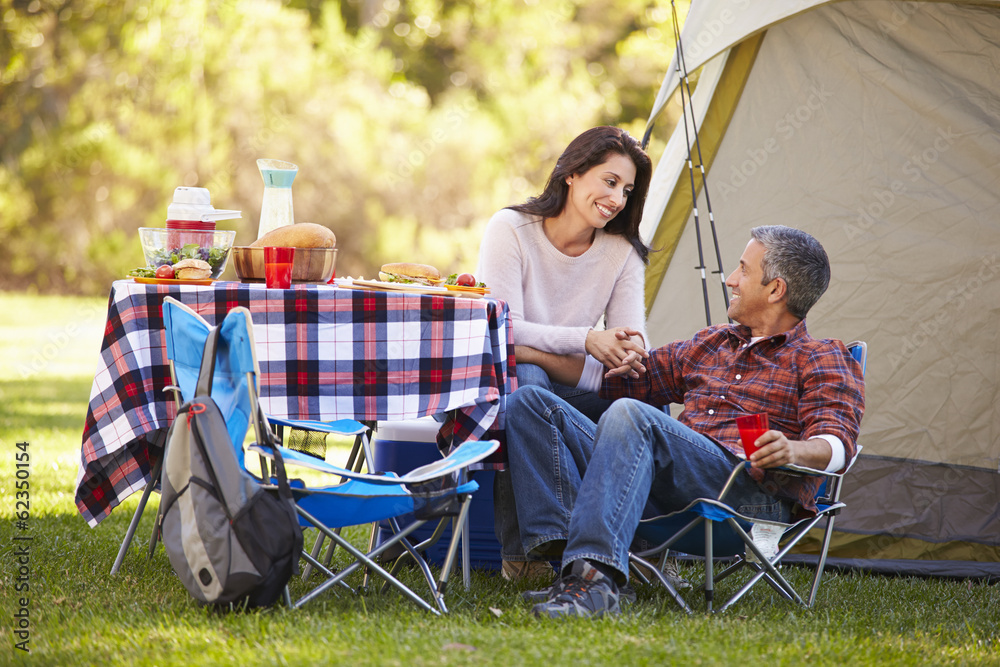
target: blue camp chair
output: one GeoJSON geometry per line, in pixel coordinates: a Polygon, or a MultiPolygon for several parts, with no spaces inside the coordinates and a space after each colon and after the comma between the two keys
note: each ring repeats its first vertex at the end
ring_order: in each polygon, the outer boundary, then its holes
{"type": "MultiPolygon", "coordinates": [[[[472,493],[479,488],[475,481],[463,482],[468,466],[491,455],[499,446],[498,441],[469,441],[456,448],[447,457],[416,469],[402,476],[393,473],[361,474],[331,465],[299,452],[279,448],[286,466],[302,466],[340,479],[335,485],[311,487],[297,482],[291,486],[302,528],[315,528],[354,558],[354,562],[338,572],[333,572],[311,555],[303,551],[303,558],[328,578],[291,605],[298,608],[336,585],[344,586],[346,577],[361,568],[368,569],[424,609],[433,613],[448,613],[444,598],[449,576],[453,568],[461,531],[456,528],[465,524],[472,493]],[[427,562],[406,538],[429,521],[437,521],[445,516],[454,516],[453,534],[437,581],[433,575],[427,562]],[[430,589],[433,606],[383,568],[378,559],[381,554],[397,545],[402,546],[418,567],[430,589]],[[340,535],[339,528],[388,520],[394,530],[392,536],[365,554],[340,535]],[[416,520],[400,530],[398,518],[411,515],[416,520]]],[[[255,444],[250,448],[265,456],[272,456],[273,444],[255,444]]]]}
{"type": "MultiPolygon", "coordinates": [[[[302,551],[302,558],[328,577],[291,606],[299,607],[336,585],[353,591],[344,580],[361,567],[376,575],[424,609],[436,614],[447,612],[444,596],[455,558],[461,531],[453,529],[453,537],[438,579],[434,577],[427,562],[405,538],[427,521],[438,521],[445,517],[456,517],[455,526],[464,525],[472,493],[478,489],[478,483],[464,481],[468,467],[492,454],[500,445],[495,441],[469,441],[455,448],[448,456],[400,476],[392,472],[365,474],[330,464],[311,455],[282,447],[258,401],[257,389],[259,376],[250,313],[244,308],[233,308],[222,322],[222,338],[229,343],[224,351],[232,361],[234,393],[246,392],[257,441],[249,448],[265,459],[273,457],[276,449],[280,451],[286,467],[300,466],[337,478],[332,484],[313,487],[298,481],[293,482],[292,491],[302,527],[316,529],[353,558],[353,562],[337,573],[308,552],[302,551]],[[399,544],[417,564],[428,585],[433,606],[376,562],[382,551],[399,544]],[[394,529],[392,537],[365,553],[340,535],[340,528],[374,523],[388,520],[394,529]],[[403,529],[399,528],[398,518],[413,515],[417,521],[403,529]]],[[[234,446],[242,452],[241,438],[233,440],[234,446]]],[[[222,379],[228,381],[229,375],[223,374],[222,379]]]]}
{"type": "MultiPolygon", "coordinates": [[[[663,571],[669,550],[705,557],[705,578],[702,586],[708,611],[713,611],[714,584],[746,568],[754,572],[740,589],[719,608],[719,612],[726,610],[763,578],[783,597],[807,607],[814,604],[824,569],[836,517],[845,506],[840,500],[842,478],[854,464],[862,448],[858,445],[856,454],[842,473],[833,473],[796,466],[783,466],[782,470],[795,474],[819,476],[825,478],[816,495],[818,513],[790,524],[756,521],[782,529],[781,546],[776,555],[767,558],[749,536],[755,520],[740,514],[725,502],[725,496],[738,475],[746,474],[747,462],[740,462],[734,469],[717,497],[695,499],[687,507],[667,515],[643,519],[636,532],[636,537],[657,546],[630,554],[631,570],[644,582],[648,573],[665,588],[683,610],[691,614],[691,608],[663,571]],[[826,523],[817,564],[808,597],[804,600],[778,570],[782,560],[814,526],[818,525],[825,518],[826,523]],[[715,558],[733,558],[733,562],[715,578],[713,570],[715,558]],[[659,558],[659,567],[649,560],[659,558]]],[[[866,369],[867,344],[856,340],[847,346],[851,355],[861,366],[863,375],[866,369]]]]}
{"type": "MultiPolygon", "coordinates": [[[[163,304],[164,332],[167,357],[173,384],[163,390],[173,392],[176,407],[194,398],[202,359],[202,351],[212,326],[197,313],[173,297],[165,297],[163,304]]],[[[226,352],[219,350],[212,390],[212,396],[226,417],[228,430],[233,441],[242,444],[251,423],[249,403],[243,400],[248,392],[246,374],[234,371],[235,361],[225,357],[226,352]]],[[[374,470],[370,446],[371,428],[353,419],[324,422],[308,420],[293,420],[269,417],[269,422],[275,426],[356,438],[347,462],[347,468],[356,472],[361,470],[362,463],[368,464],[368,470],[374,470]]],[[[163,457],[155,464],[111,570],[111,576],[117,573],[134,537],[139,522],[152,491],[158,487],[163,457]]],[[[149,545],[149,555],[155,550],[157,533],[154,529],[149,545]]],[[[246,362],[257,366],[255,352],[246,362]]],[[[322,543],[318,540],[313,549],[314,554],[319,552],[322,543]]],[[[240,463],[244,464],[242,448],[238,453],[240,463]]],[[[255,394],[259,392],[259,386],[254,386],[255,394]]],[[[259,373],[253,376],[258,383],[259,373]]],[[[308,577],[308,571],[303,571],[303,576],[308,577]]]]}

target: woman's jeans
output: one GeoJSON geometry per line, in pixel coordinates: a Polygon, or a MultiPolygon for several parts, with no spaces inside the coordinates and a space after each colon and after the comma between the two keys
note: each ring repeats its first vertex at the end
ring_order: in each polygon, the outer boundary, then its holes
{"type": "MultiPolygon", "coordinates": [[[[494,479],[494,524],[495,534],[501,546],[501,556],[503,560],[514,561],[522,561],[527,560],[521,541],[510,474],[510,470],[496,473],[494,479]]],[[[542,387],[563,399],[570,405],[596,422],[612,402],[599,397],[596,393],[554,383],[550,379],[547,374],[541,367],[531,364],[517,364],[516,369],[519,387],[532,386],[542,387]]]]}
{"type": "MultiPolygon", "coordinates": [[[[629,548],[647,503],[655,512],[666,513],[682,509],[697,497],[716,497],[740,459],[657,408],[633,399],[618,399],[608,408],[597,424],[553,393],[531,385],[517,391],[508,398],[506,421],[507,446],[522,543],[527,552],[551,556],[561,553],[564,568],[581,557],[607,564],[627,577],[629,548]]],[[[725,498],[739,513],[758,519],[787,521],[792,504],[765,493],[749,475],[740,475],[725,498]]]]}

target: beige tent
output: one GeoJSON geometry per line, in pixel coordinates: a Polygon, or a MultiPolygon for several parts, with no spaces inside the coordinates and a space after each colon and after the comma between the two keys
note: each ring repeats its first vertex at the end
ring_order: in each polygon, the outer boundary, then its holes
{"type": "MultiPolygon", "coordinates": [[[[833,263],[833,284],[807,319],[813,336],[868,341],[867,408],[860,439],[865,449],[846,486],[847,509],[831,552],[835,564],[951,576],[1000,576],[1000,343],[1000,65],[1000,1],[953,2],[697,0],[681,32],[687,72],[698,74],[688,135],[697,127],[724,273],[732,270],[755,225],[781,223],[801,228],[821,239],[833,263]]],[[[678,123],[657,163],[643,222],[643,236],[655,249],[647,276],[648,326],[655,345],[688,336],[707,323],[702,286],[683,123],[678,123]]],[[[704,192],[698,207],[712,322],[725,322],[725,307],[704,192]]],[[[679,84],[675,66],[670,67],[650,118],[647,136],[679,84]]]]}

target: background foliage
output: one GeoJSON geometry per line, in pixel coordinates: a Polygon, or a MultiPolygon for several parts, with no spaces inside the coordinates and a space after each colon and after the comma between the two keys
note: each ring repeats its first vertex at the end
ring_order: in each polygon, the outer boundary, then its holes
{"type": "MultiPolygon", "coordinates": [[[[538,193],[559,153],[573,136],[596,124],[616,124],[639,136],[674,47],[670,0],[218,0],[127,0],[110,4],[94,0],[0,1],[0,242],[5,251],[0,274],[0,289],[106,295],[109,283],[143,262],[136,231],[139,226],[162,226],[175,186],[209,187],[216,207],[243,210],[242,220],[219,223],[221,228],[236,229],[238,246],[255,239],[263,188],[254,160],[265,157],[287,160],[300,166],[293,190],[296,220],[324,223],[337,233],[340,275],[373,275],[383,261],[430,261],[446,272],[474,269],[483,226],[495,210],[538,193]]],[[[682,19],[688,2],[677,5],[682,19]]]]}

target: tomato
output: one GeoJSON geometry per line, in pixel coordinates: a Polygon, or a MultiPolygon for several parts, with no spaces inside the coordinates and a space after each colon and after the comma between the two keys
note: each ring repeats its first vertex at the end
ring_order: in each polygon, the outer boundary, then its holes
{"type": "Polygon", "coordinates": [[[174,279],[174,270],[171,264],[164,264],[157,268],[155,273],[155,277],[159,279],[174,279]]]}
{"type": "Polygon", "coordinates": [[[473,287],[477,284],[475,277],[471,274],[467,273],[463,273],[458,276],[456,280],[456,284],[460,286],[473,287]]]}

